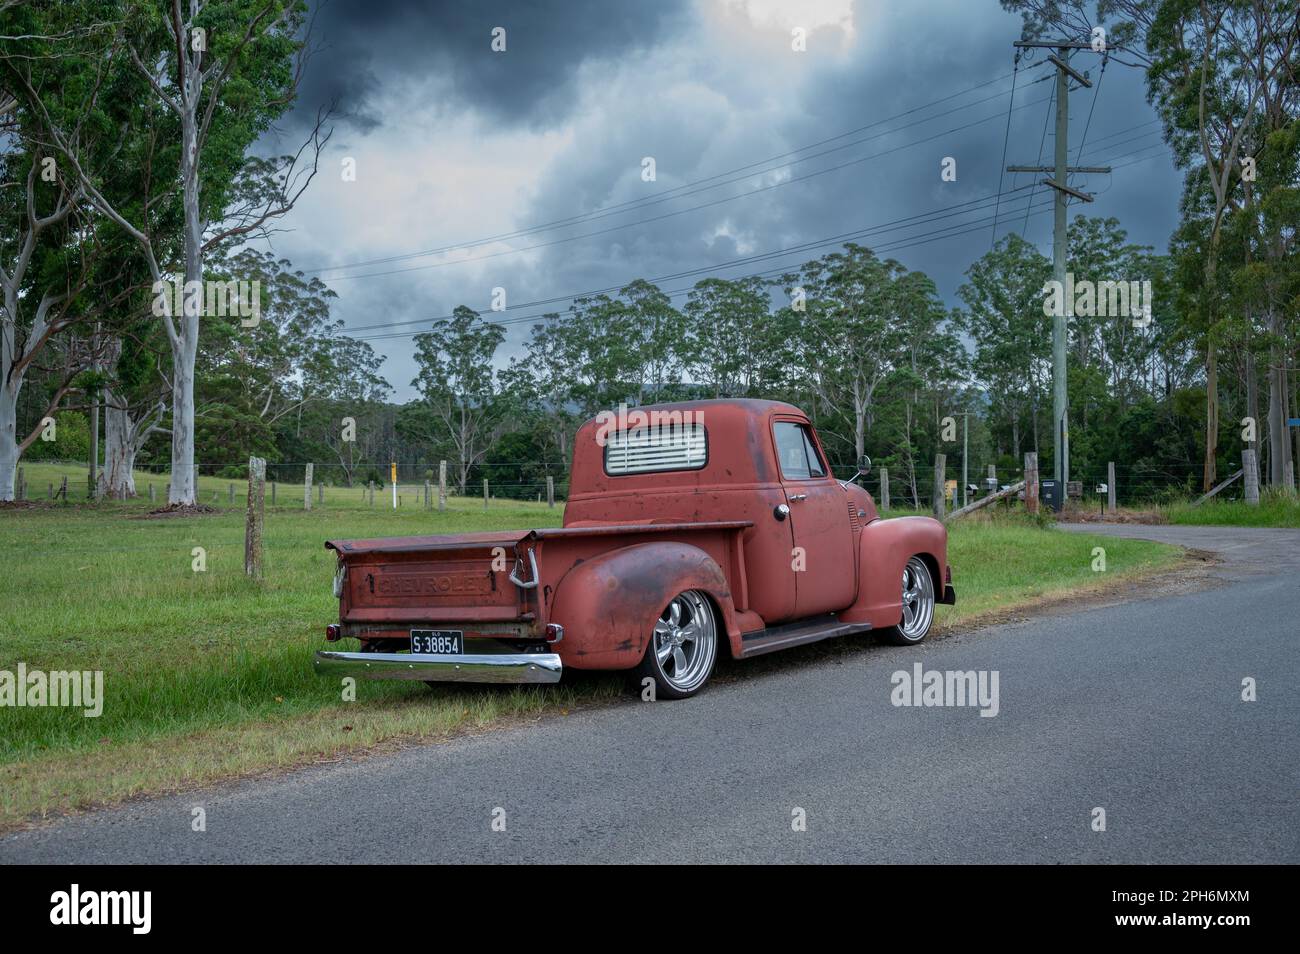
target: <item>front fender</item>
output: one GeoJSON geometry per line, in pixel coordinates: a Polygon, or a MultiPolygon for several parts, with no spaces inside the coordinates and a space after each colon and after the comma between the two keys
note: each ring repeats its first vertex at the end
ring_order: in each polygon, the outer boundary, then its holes
{"type": "Polygon", "coordinates": [[[629,669],[639,664],[656,620],[672,598],[685,590],[698,589],[710,594],[719,612],[719,639],[728,638],[733,644],[740,640],[729,588],[723,569],[706,553],[697,547],[677,542],[651,542],[622,547],[577,564],[564,575],[557,586],[548,619],[564,627],[564,639],[555,646],[565,667],[584,669],[629,669]]]}
{"type": "Polygon", "coordinates": [[[876,520],[864,527],[860,536],[859,584],[856,602],[840,616],[843,621],[854,623],[867,622],[874,628],[885,628],[898,625],[902,619],[901,596],[901,579],[904,566],[913,555],[920,555],[927,561],[939,603],[946,601],[947,547],[947,531],[943,524],[930,517],[908,516],[876,520]]]}

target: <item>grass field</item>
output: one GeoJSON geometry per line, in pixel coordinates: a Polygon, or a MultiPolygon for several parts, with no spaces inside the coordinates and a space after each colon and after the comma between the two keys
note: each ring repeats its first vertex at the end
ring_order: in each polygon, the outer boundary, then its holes
{"type": "MultiPolygon", "coordinates": [[[[361,683],[355,704],[340,701],[337,684],[318,679],[311,669],[311,653],[324,646],[323,625],[338,618],[331,586],[334,558],[322,545],[328,539],[559,525],[563,510],[529,502],[494,500],[485,513],[481,499],[451,498],[447,512],[426,511],[405,497],[402,509],[364,504],[360,492],[332,487],[310,513],[302,509],[302,487],[281,487],[281,507],[267,510],[265,579],[260,585],[243,576],[243,510],[188,517],[147,517],[148,501],[52,504],[0,511],[0,554],[4,554],[0,601],[0,668],[103,670],[105,694],[103,715],[92,719],[71,708],[0,708],[0,829],[48,813],[317,760],[391,740],[435,737],[594,704],[626,694],[620,676],[568,674],[560,687],[427,687],[417,683],[361,683]],[[195,547],[206,552],[206,570],[193,570],[195,547]]],[[[939,627],[946,628],[988,613],[1092,589],[1171,565],[1179,552],[1153,544],[1060,533],[1012,518],[970,520],[952,530],[950,556],[960,597],[957,608],[939,607],[939,627]],[[1107,572],[1093,572],[1093,549],[1106,547],[1107,572]]],[[[46,465],[28,465],[28,481],[45,480],[46,465]]],[[[228,482],[203,479],[206,501],[228,482]]]]}
{"type": "Polygon", "coordinates": [[[1237,526],[1300,528],[1300,500],[1295,495],[1267,490],[1262,491],[1259,506],[1247,505],[1244,500],[1222,501],[1212,499],[1194,508],[1188,503],[1174,505],[1164,509],[1169,523],[1188,525],[1237,526]]]}

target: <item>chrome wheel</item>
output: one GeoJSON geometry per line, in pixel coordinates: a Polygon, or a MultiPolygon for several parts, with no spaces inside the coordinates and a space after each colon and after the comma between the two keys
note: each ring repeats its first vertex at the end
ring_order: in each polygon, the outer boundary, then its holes
{"type": "Polygon", "coordinates": [[[907,562],[902,575],[902,623],[897,629],[900,636],[908,642],[918,642],[927,634],[933,620],[935,604],[935,591],[930,572],[921,558],[914,556],[907,562]]]}
{"type": "Polygon", "coordinates": [[[717,627],[711,603],[701,591],[691,590],[680,594],[671,601],[656,622],[648,654],[654,661],[655,675],[670,695],[689,695],[698,690],[707,680],[713,668],[717,650],[717,627]]]}

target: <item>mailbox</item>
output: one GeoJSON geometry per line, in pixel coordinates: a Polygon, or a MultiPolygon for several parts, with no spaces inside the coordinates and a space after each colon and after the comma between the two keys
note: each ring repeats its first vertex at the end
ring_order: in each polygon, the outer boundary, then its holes
{"type": "Polygon", "coordinates": [[[1040,484],[1040,498],[1043,504],[1055,512],[1060,512],[1063,507],[1062,487],[1060,482],[1055,479],[1041,479],[1040,484]]]}

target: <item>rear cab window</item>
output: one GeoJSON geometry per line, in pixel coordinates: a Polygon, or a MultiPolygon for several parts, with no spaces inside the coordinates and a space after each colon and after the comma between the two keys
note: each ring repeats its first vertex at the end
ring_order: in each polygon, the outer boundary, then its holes
{"type": "Polygon", "coordinates": [[[823,478],[827,476],[828,471],[814,440],[809,425],[799,422],[778,420],[774,422],[773,429],[779,463],[783,479],[796,480],[823,478]]]}
{"type": "Polygon", "coordinates": [[[680,423],[668,425],[653,425],[609,432],[604,445],[604,468],[607,475],[618,476],[704,469],[708,460],[708,442],[707,433],[702,423],[680,423]]]}

